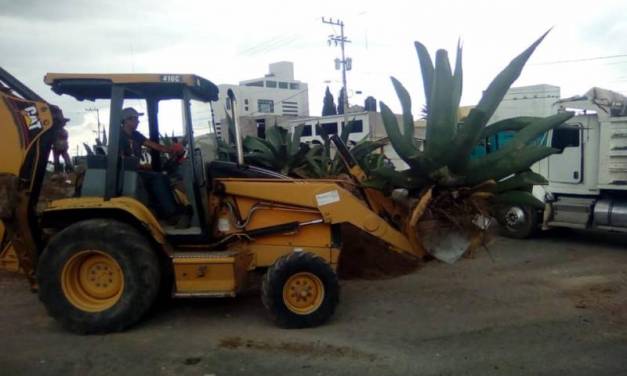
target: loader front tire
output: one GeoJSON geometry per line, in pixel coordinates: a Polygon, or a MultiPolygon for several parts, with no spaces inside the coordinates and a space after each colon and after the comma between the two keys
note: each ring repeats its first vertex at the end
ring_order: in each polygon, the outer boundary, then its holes
{"type": "Polygon", "coordinates": [[[40,299],[44,304],[49,314],[71,331],[82,334],[103,333],[121,331],[136,323],[152,305],[158,293],[161,275],[158,258],[148,241],[130,225],[113,220],[103,219],[94,219],[78,222],[66,228],[54,236],[41,256],[37,273],[40,299]]]}
{"type": "Polygon", "coordinates": [[[327,262],[322,258],[311,253],[303,252],[295,252],[281,257],[268,269],[262,284],[262,302],[276,323],[280,326],[286,328],[300,328],[313,327],[323,324],[332,316],[339,301],[339,286],[336,274],[327,262]]]}

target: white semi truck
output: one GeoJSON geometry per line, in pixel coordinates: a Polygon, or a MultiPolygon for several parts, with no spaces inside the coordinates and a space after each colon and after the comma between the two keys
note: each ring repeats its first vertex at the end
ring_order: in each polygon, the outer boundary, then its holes
{"type": "Polygon", "coordinates": [[[597,88],[593,88],[584,95],[555,101],[554,111],[575,111],[576,115],[563,125],[549,132],[546,139],[547,145],[560,149],[561,153],[552,155],[536,164],[534,170],[547,178],[549,184],[545,186],[535,186],[533,194],[545,204],[543,209],[537,210],[530,207],[512,206],[504,208],[499,216],[504,234],[512,237],[523,238],[530,236],[539,228],[566,227],[580,229],[594,229],[627,232],[627,98],[619,93],[597,88]]]}

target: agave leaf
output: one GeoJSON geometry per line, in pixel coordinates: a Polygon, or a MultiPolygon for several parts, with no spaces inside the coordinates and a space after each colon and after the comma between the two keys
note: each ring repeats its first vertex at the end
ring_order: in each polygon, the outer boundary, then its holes
{"type": "Polygon", "coordinates": [[[526,62],[538,46],[550,31],[548,30],[530,46],[513,60],[510,63],[501,73],[499,73],[486,90],[479,103],[476,107],[488,114],[488,118],[491,117],[513,82],[519,77],[526,62]]]}
{"type": "Polygon", "coordinates": [[[419,42],[414,42],[415,47],[418,57],[421,69],[424,91],[425,98],[427,110],[430,106],[431,91],[434,73],[434,66],[430,56],[425,46],[419,42]]]}
{"type": "MultiPolygon", "coordinates": [[[[295,127],[293,133],[290,138],[289,137],[287,142],[288,146],[288,158],[292,159],[298,154],[303,147],[301,147],[300,139],[304,130],[304,123],[295,127]]],[[[288,138],[290,135],[288,133],[288,138]]]]}
{"type": "Polygon", "coordinates": [[[515,136],[508,144],[504,146],[504,150],[509,148],[519,150],[538,136],[560,125],[575,115],[571,112],[563,112],[545,118],[541,118],[533,122],[519,131],[515,136]]]}
{"type": "Polygon", "coordinates": [[[371,170],[372,180],[382,179],[387,182],[391,186],[397,188],[397,187],[409,189],[416,189],[424,187],[428,183],[426,180],[415,175],[409,170],[399,172],[390,167],[382,167],[371,170]]]}
{"type": "Polygon", "coordinates": [[[298,148],[296,153],[289,156],[287,161],[286,166],[289,170],[297,167],[304,164],[306,155],[310,150],[308,145],[304,144],[298,144],[299,148],[298,148]]]}
{"type": "Polygon", "coordinates": [[[380,148],[388,144],[389,138],[386,137],[375,141],[361,141],[352,148],[351,147],[350,152],[357,161],[358,161],[380,148]]]}
{"type": "Polygon", "coordinates": [[[525,189],[530,186],[537,185],[545,185],[549,183],[543,176],[538,174],[531,171],[526,171],[517,174],[511,177],[501,181],[497,183],[492,190],[492,191],[496,193],[500,193],[508,191],[515,190],[522,188],[525,189]]]}
{"type": "Polygon", "coordinates": [[[413,143],[414,135],[414,123],[411,106],[411,98],[408,92],[402,84],[395,78],[391,77],[392,82],[398,97],[401,103],[402,108],[403,130],[403,137],[406,142],[408,140],[413,143]]]}
{"type": "Polygon", "coordinates": [[[453,77],[453,106],[457,109],[459,106],[461,98],[463,86],[463,81],[462,58],[462,49],[461,40],[458,40],[457,52],[456,57],[456,63],[454,72],[453,77]]]}
{"type": "Polygon", "coordinates": [[[272,155],[258,151],[252,151],[247,153],[244,157],[247,164],[269,168],[275,170],[279,169],[275,162],[276,160],[272,155]]]}
{"type": "Polygon", "coordinates": [[[328,159],[321,155],[321,150],[317,149],[311,149],[306,153],[305,158],[313,173],[316,177],[321,178],[327,177],[326,173],[327,169],[328,159]]]}
{"type": "Polygon", "coordinates": [[[252,151],[256,151],[264,153],[273,156],[277,155],[277,151],[273,145],[269,141],[256,137],[248,136],[244,139],[243,144],[247,150],[252,151]]]}
{"type": "Polygon", "coordinates": [[[396,117],[384,102],[380,101],[380,106],[383,123],[390,141],[398,155],[414,169],[421,172],[422,168],[419,157],[423,154],[400,134],[398,123],[396,117]]]}
{"type": "Polygon", "coordinates": [[[330,160],[331,150],[331,144],[330,137],[326,130],[317,123],[316,126],[316,132],[323,140],[323,147],[324,153],[330,160]]]}
{"type": "Polygon", "coordinates": [[[91,148],[87,143],[83,142],[83,145],[85,149],[88,156],[92,156],[95,155],[91,148]]]}
{"type": "Polygon", "coordinates": [[[531,193],[523,191],[508,191],[495,196],[494,199],[495,202],[501,204],[519,205],[530,206],[536,209],[544,209],[544,203],[533,196],[531,193]]]}
{"type": "Polygon", "coordinates": [[[539,118],[520,130],[504,147],[492,153],[486,155],[481,158],[471,161],[469,165],[469,169],[488,168],[495,163],[514,151],[517,152],[522,150],[531,141],[541,134],[561,124],[573,116],[573,113],[567,112],[554,115],[544,118],[539,118]]]}
{"type": "Polygon", "coordinates": [[[330,159],[327,153],[327,147],[323,145],[314,145],[305,155],[305,159],[310,167],[315,177],[322,178],[328,177],[331,175],[329,173],[330,159]]]}
{"type": "Polygon", "coordinates": [[[390,188],[389,182],[386,179],[378,177],[370,177],[369,179],[362,182],[361,186],[365,188],[372,188],[381,191],[385,191],[390,188]]]}
{"type": "Polygon", "coordinates": [[[369,174],[373,169],[381,168],[385,166],[385,156],[382,154],[370,154],[363,158],[360,162],[360,164],[365,171],[369,174]]]}
{"type": "Polygon", "coordinates": [[[451,141],[454,137],[457,120],[457,107],[453,103],[453,98],[454,84],[447,52],[444,50],[438,50],[436,54],[436,64],[429,109],[427,120],[425,151],[426,158],[434,162],[436,168],[446,165],[451,155],[449,149],[451,141]]]}
{"type": "Polygon", "coordinates": [[[286,139],[285,134],[288,132],[284,128],[276,126],[267,128],[265,136],[265,140],[269,142],[276,150],[280,149],[280,146],[285,144],[286,139]]]}
{"type": "Polygon", "coordinates": [[[471,111],[457,135],[454,142],[455,157],[451,166],[452,171],[457,172],[461,172],[466,168],[472,148],[476,145],[479,140],[480,132],[491,117],[513,82],[519,77],[525,64],[538,45],[541,43],[550,30],[548,30],[530,46],[513,60],[510,63],[501,73],[499,73],[485,91],[477,107],[471,111]]]}
{"type": "MultiPolygon", "coordinates": [[[[511,150],[500,158],[492,163],[486,165],[485,163],[477,164],[472,168],[469,168],[465,181],[466,184],[471,185],[478,184],[486,180],[499,180],[513,174],[528,170],[532,164],[552,154],[559,152],[558,149],[542,146],[534,145],[530,145],[521,150],[511,150]]],[[[480,159],[484,160],[496,152],[480,159]]]]}
{"type": "Polygon", "coordinates": [[[492,136],[502,131],[518,131],[522,129],[526,126],[535,121],[541,119],[540,117],[535,117],[521,116],[502,120],[494,123],[482,129],[479,139],[483,139],[492,136]]]}
{"type": "Polygon", "coordinates": [[[218,138],[217,143],[217,148],[218,160],[231,161],[237,161],[237,154],[234,145],[226,143],[222,139],[218,138]]]}
{"type": "Polygon", "coordinates": [[[353,119],[349,121],[348,122],[342,129],[340,133],[340,138],[343,143],[346,144],[348,143],[348,139],[350,135],[351,131],[354,126],[355,117],[353,117],[353,119]]]}

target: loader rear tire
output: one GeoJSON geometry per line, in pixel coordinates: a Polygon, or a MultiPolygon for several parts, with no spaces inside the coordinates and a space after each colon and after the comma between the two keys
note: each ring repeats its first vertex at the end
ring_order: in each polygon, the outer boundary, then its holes
{"type": "Polygon", "coordinates": [[[301,252],[295,252],[281,257],[268,269],[262,284],[262,302],[276,323],[280,326],[286,328],[300,328],[313,327],[323,324],[332,316],[339,301],[339,286],[336,274],[327,262],[322,258],[311,253],[301,252]]]}
{"type": "Polygon", "coordinates": [[[37,272],[40,299],[44,304],[49,314],[71,331],[82,334],[104,333],[122,331],[137,322],[149,309],[157,296],[161,275],[158,258],[147,239],[131,226],[114,220],[102,219],[94,219],[79,222],[69,226],[54,236],[41,256],[37,272]]]}

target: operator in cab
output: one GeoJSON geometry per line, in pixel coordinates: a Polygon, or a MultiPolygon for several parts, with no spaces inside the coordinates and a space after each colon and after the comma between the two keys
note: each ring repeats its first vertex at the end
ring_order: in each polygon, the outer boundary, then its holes
{"type": "MultiPolygon", "coordinates": [[[[147,192],[150,205],[156,212],[158,217],[165,220],[170,224],[176,225],[177,228],[185,228],[189,226],[190,214],[189,205],[186,203],[177,202],[172,190],[169,178],[163,172],[149,171],[138,171],[139,175],[142,179],[147,192]]],[[[120,136],[119,150],[120,156],[125,158],[132,157],[140,159],[141,155],[142,146],[164,153],[168,153],[172,156],[176,154],[176,149],[162,145],[147,138],[138,131],[139,117],[145,114],[136,111],[133,107],[129,107],[122,110],[122,122],[120,136]]]]}
{"type": "Polygon", "coordinates": [[[139,123],[139,116],[143,116],[145,113],[140,113],[130,106],[122,110],[122,132],[120,132],[120,152],[123,157],[132,157],[141,158],[141,150],[142,146],[164,153],[172,153],[171,149],[147,138],[138,131],[137,130],[139,123]]]}

